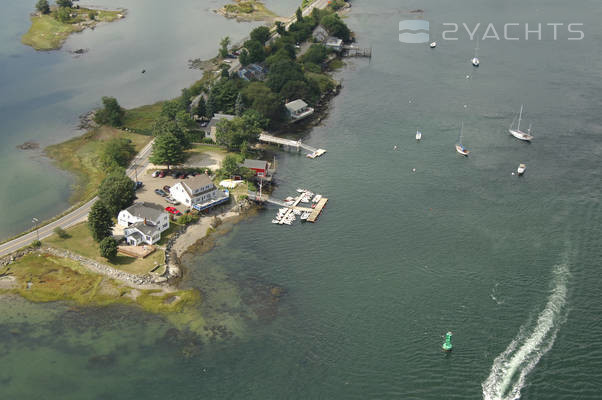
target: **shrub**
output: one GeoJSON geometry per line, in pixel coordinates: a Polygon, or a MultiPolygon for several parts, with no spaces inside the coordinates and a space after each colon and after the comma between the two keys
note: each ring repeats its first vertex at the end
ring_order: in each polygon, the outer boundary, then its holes
{"type": "Polygon", "coordinates": [[[70,236],[64,229],[60,227],[56,227],[53,231],[59,238],[64,239],[68,238],[70,236]]]}
{"type": "Polygon", "coordinates": [[[37,248],[41,247],[42,244],[40,240],[35,240],[31,243],[31,247],[33,248],[37,248]]]}
{"type": "Polygon", "coordinates": [[[110,260],[114,258],[117,254],[118,246],[117,240],[112,236],[108,236],[103,239],[100,243],[100,255],[105,258],[110,260]]]}

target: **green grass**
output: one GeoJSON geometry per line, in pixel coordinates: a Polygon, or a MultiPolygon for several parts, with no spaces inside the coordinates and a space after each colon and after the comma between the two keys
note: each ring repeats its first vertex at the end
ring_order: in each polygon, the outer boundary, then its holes
{"type": "Polygon", "coordinates": [[[7,275],[15,277],[17,284],[14,289],[5,289],[0,292],[14,292],[33,302],[43,302],[66,301],[73,302],[79,305],[107,305],[116,303],[137,305],[150,312],[157,313],[183,313],[175,320],[182,321],[201,327],[204,322],[197,309],[193,306],[200,301],[200,294],[196,289],[174,291],[169,293],[163,293],[157,290],[136,290],[137,296],[133,296],[133,289],[106,277],[92,273],[74,261],[46,254],[32,253],[23,257],[12,264],[0,269],[0,275],[7,275]]]}
{"type": "Polygon", "coordinates": [[[277,15],[266,7],[262,2],[254,0],[249,0],[247,1],[236,1],[232,4],[228,4],[223,7],[223,10],[230,15],[234,15],[238,18],[244,20],[253,20],[257,21],[277,17],[277,15]]]}
{"type": "Polygon", "coordinates": [[[126,110],[126,112],[123,126],[137,133],[148,135],[152,135],[152,129],[155,121],[160,114],[162,109],[163,101],[150,105],[145,105],[134,109],[126,110]]]}
{"type": "Polygon", "coordinates": [[[21,38],[22,43],[32,47],[36,50],[44,51],[60,49],[68,36],[74,32],[79,32],[86,28],[79,23],[89,21],[88,13],[91,11],[96,11],[96,18],[94,22],[91,22],[90,26],[94,26],[99,22],[111,22],[118,18],[117,15],[125,11],[91,10],[86,8],[72,9],[72,13],[79,14],[66,23],[60,22],[55,18],[56,8],[53,6],[52,13],[45,15],[35,15],[31,17],[31,27],[21,38]]]}
{"type": "Polygon", "coordinates": [[[114,259],[110,261],[100,256],[98,243],[94,241],[88,228],[87,223],[84,222],[67,229],[68,238],[62,239],[55,234],[44,240],[44,244],[49,246],[68,250],[86,257],[112,266],[115,268],[134,274],[144,274],[150,272],[155,266],[164,262],[164,251],[158,249],[150,255],[143,259],[134,258],[119,254],[114,259]]]}
{"type": "Polygon", "coordinates": [[[152,139],[148,136],[126,132],[110,127],[102,126],[87,132],[81,136],[69,140],[65,142],[50,146],[45,149],[45,153],[56,162],[59,167],[76,175],[78,179],[74,186],[74,191],[71,198],[71,202],[75,203],[89,199],[95,195],[100,183],[107,173],[100,164],[99,159],[100,153],[104,142],[117,137],[123,137],[131,140],[138,152],[152,139]]]}

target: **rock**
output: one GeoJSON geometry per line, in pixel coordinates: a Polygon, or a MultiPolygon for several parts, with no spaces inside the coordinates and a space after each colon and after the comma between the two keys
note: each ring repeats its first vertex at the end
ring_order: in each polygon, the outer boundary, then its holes
{"type": "Polygon", "coordinates": [[[16,147],[21,150],[31,150],[38,149],[40,146],[40,144],[36,142],[30,141],[28,141],[16,147]]]}

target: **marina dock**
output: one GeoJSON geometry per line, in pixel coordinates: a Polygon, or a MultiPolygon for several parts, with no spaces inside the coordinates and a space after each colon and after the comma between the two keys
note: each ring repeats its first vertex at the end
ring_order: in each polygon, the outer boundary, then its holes
{"type": "Polygon", "coordinates": [[[322,211],[328,201],[328,198],[327,198],[322,197],[316,205],[311,214],[307,219],[308,222],[312,222],[312,223],[316,222],[322,211]]]}
{"type": "Polygon", "coordinates": [[[295,211],[303,213],[310,213],[306,220],[309,222],[315,223],[318,219],[326,205],[328,201],[328,198],[323,197],[318,200],[313,208],[298,205],[302,202],[304,196],[303,192],[296,196],[292,202],[287,202],[275,199],[265,194],[261,195],[254,192],[248,192],[249,199],[261,203],[271,204],[288,209],[284,214],[280,216],[278,224],[283,225],[288,218],[294,219],[295,211]]]}
{"type": "Polygon", "coordinates": [[[296,151],[300,151],[302,149],[309,151],[307,157],[312,159],[320,156],[326,153],[326,149],[318,149],[308,145],[299,140],[296,141],[291,139],[287,139],[270,135],[264,132],[259,135],[259,141],[262,142],[287,147],[296,151]]]}

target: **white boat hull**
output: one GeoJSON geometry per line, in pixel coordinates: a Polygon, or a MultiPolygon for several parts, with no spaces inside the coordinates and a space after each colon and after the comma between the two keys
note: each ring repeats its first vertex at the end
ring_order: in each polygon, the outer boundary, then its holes
{"type": "Polygon", "coordinates": [[[471,152],[470,151],[466,149],[462,146],[460,145],[456,145],[455,147],[457,152],[462,155],[465,156],[469,156],[467,155],[471,152]]]}
{"type": "Polygon", "coordinates": [[[523,141],[530,141],[534,138],[530,134],[523,132],[519,130],[509,129],[509,133],[516,138],[523,141]]]}
{"type": "Polygon", "coordinates": [[[475,58],[472,59],[471,62],[473,66],[477,67],[481,64],[480,63],[479,59],[475,57],[475,58]]]}
{"type": "Polygon", "coordinates": [[[418,141],[422,140],[421,139],[422,134],[421,133],[417,133],[416,136],[416,140],[418,141]]]}

